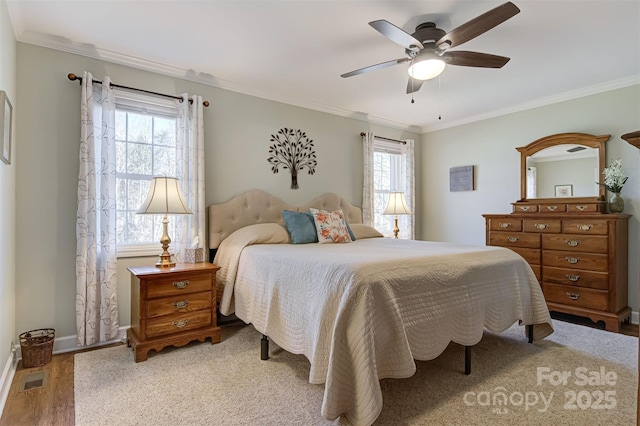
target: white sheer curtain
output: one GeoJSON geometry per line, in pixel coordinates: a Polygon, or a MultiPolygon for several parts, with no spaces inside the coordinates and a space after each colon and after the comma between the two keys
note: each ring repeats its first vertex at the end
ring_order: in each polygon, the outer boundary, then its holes
{"type": "Polygon", "coordinates": [[[415,238],[415,219],[416,215],[415,206],[415,184],[414,161],[414,140],[407,139],[401,149],[402,156],[403,174],[404,178],[402,191],[404,191],[406,203],[412,214],[410,215],[399,216],[400,228],[399,238],[415,238]]]}
{"type": "MultiPolygon", "coordinates": [[[[182,101],[176,101],[178,112],[178,156],[177,174],[185,200],[192,211],[192,215],[173,216],[176,223],[176,229],[180,229],[182,237],[171,245],[175,248],[176,261],[183,261],[184,248],[190,248],[197,240],[197,247],[205,249],[207,245],[205,228],[206,224],[204,154],[204,125],[203,116],[204,109],[202,97],[194,95],[190,97],[186,94],[182,94],[182,101]]],[[[205,251],[205,262],[207,249],[205,251]]]]}
{"type": "Polygon", "coordinates": [[[115,211],[116,205],[115,186],[115,100],[109,77],[104,77],[102,85],[94,87],[92,74],[84,71],[82,83],[81,106],[81,120],[80,161],[78,183],[78,202],[76,232],[77,238],[76,269],[76,311],[77,345],[86,345],[113,340],[118,334],[118,312],[117,301],[115,211]]]}
{"type": "Polygon", "coordinates": [[[375,137],[372,132],[367,132],[362,136],[363,144],[363,166],[364,171],[363,182],[362,211],[363,219],[363,223],[370,226],[374,226],[374,141],[375,137]]]}

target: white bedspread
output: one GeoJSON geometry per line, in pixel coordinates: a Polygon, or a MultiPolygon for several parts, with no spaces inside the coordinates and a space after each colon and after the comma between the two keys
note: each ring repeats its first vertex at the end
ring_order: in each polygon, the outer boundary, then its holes
{"type": "Polygon", "coordinates": [[[378,416],[383,405],[379,380],[383,378],[407,378],[416,372],[415,360],[430,360],[440,355],[451,341],[463,345],[473,345],[479,342],[485,327],[492,332],[502,332],[517,321],[526,324],[538,324],[534,329],[534,339],[540,339],[553,332],[550,316],[540,287],[529,265],[517,253],[501,248],[379,238],[365,239],[346,244],[256,244],[245,247],[247,239],[255,243],[260,238],[247,238],[248,232],[234,243],[232,235],[221,244],[215,262],[222,267],[219,276],[225,286],[221,313],[234,313],[289,352],[305,355],[311,363],[309,382],[326,385],[321,414],[330,421],[344,415],[354,424],[372,424],[378,416]]]}

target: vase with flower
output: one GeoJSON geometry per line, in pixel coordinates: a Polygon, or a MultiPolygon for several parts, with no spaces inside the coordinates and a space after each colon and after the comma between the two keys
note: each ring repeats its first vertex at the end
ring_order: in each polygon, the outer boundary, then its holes
{"type": "Polygon", "coordinates": [[[618,159],[611,162],[610,167],[606,167],[603,172],[604,178],[604,184],[600,183],[599,184],[604,186],[612,195],[609,201],[609,209],[611,213],[622,213],[624,209],[624,201],[620,194],[623,186],[629,177],[624,176],[622,168],[622,159],[618,159]]]}

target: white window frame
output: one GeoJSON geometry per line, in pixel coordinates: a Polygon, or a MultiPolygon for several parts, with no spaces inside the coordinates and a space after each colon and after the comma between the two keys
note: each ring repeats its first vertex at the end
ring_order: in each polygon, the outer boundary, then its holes
{"type": "MultiPolygon", "coordinates": [[[[374,202],[374,210],[372,213],[372,218],[374,226],[376,225],[376,218],[380,216],[384,216],[384,224],[389,223],[391,227],[383,229],[377,229],[386,237],[393,237],[393,226],[394,221],[393,216],[387,215],[381,215],[385,207],[380,210],[376,210],[375,200],[377,194],[387,194],[391,192],[406,192],[408,190],[407,185],[406,166],[403,164],[406,160],[401,143],[386,141],[378,138],[374,138],[373,146],[374,156],[374,162],[373,166],[374,180],[373,194],[374,202]],[[389,171],[390,177],[390,182],[389,189],[378,189],[375,187],[376,177],[376,164],[375,157],[376,153],[390,154],[396,156],[395,161],[391,162],[389,171]]],[[[409,235],[413,234],[411,229],[412,225],[411,215],[398,215],[401,231],[409,230],[409,235]]]]}
{"type": "MultiPolygon", "coordinates": [[[[174,101],[169,99],[121,90],[115,90],[116,111],[123,111],[147,114],[164,117],[168,116],[178,118],[178,111],[174,101]]],[[[139,243],[116,243],[117,258],[156,256],[162,251],[159,240],[157,242],[139,243]]],[[[154,226],[161,227],[161,216],[153,217],[154,222],[154,226]]],[[[177,240],[176,230],[169,230],[173,240],[177,240]]],[[[121,177],[123,174],[117,173],[116,177],[121,177]]],[[[138,177],[147,175],[135,175],[138,177]]],[[[148,175],[151,181],[152,175],[148,175]]]]}

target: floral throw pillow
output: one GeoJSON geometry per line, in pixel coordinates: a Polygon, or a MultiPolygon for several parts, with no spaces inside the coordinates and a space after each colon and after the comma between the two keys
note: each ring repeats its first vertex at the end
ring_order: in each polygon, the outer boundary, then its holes
{"type": "Polygon", "coordinates": [[[319,243],[347,243],[352,241],[344,218],[344,214],[342,210],[338,210],[331,212],[323,210],[314,209],[310,209],[314,219],[319,243]]]}

